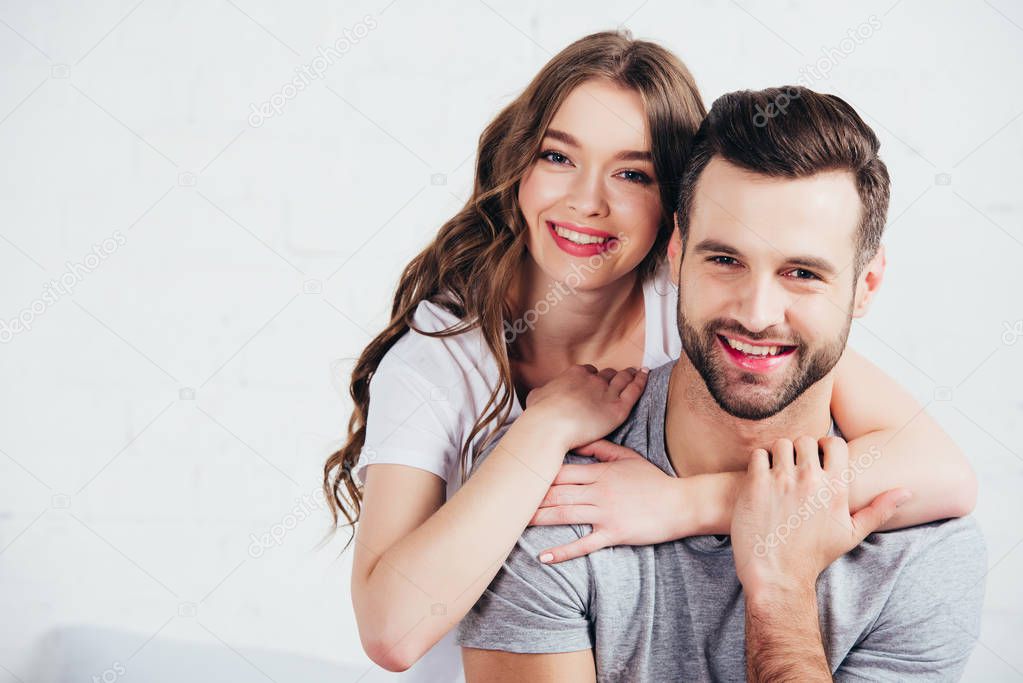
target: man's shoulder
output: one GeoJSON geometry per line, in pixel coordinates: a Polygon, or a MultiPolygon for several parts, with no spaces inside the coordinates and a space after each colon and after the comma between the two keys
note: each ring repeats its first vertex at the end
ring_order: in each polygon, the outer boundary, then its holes
{"type": "Polygon", "coordinates": [[[937,548],[956,548],[973,552],[984,552],[986,546],[982,532],[973,516],[945,519],[896,530],[874,533],[868,536],[862,545],[883,552],[904,554],[909,560],[937,548]]]}
{"type": "MultiPolygon", "coordinates": [[[[972,515],[932,522],[902,529],[870,534],[862,543],[831,565],[822,576],[827,584],[858,585],[876,592],[894,592],[902,584],[911,585],[923,577],[939,574],[943,577],[941,583],[951,591],[965,590],[982,579],[986,570],[986,544],[981,530],[972,515]]],[[[930,590],[942,590],[936,584],[930,590]]]]}

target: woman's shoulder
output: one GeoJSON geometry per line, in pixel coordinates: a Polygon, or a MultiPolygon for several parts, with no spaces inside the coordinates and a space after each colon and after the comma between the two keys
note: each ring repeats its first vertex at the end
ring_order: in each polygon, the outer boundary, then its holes
{"type": "Polygon", "coordinates": [[[457,333],[443,336],[434,336],[434,333],[446,332],[464,325],[464,320],[444,305],[433,301],[424,300],[419,303],[413,315],[412,325],[387,353],[385,358],[400,354],[404,360],[426,373],[436,368],[434,364],[440,364],[445,372],[453,366],[477,367],[493,360],[493,356],[486,344],[481,331],[477,326],[471,326],[457,333]]]}
{"type": "MultiPolygon", "coordinates": [[[[425,406],[436,422],[450,438],[452,443],[460,446],[468,438],[472,426],[483,413],[494,390],[501,386],[497,361],[487,345],[480,329],[474,326],[452,335],[439,337],[426,333],[445,332],[464,321],[441,304],[425,300],[418,305],[412,320],[413,325],[385,354],[373,375],[370,392],[374,401],[383,400],[384,411],[402,415],[408,413],[407,405],[425,406]]],[[[474,442],[484,437],[482,432],[474,437],[474,442]]]]}
{"type": "Polygon", "coordinates": [[[644,284],[645,311],[647,318],[647,335],[645,363],[651,367],[655,367],[681,355],[681,341],[679,337],[677,322],[678,294],[678,286],[673,282],[669,263],[665,260],[644,284]]]}
{"type": "Polygon", "coordinates": [[[435,336],[431,333],[445,332],[463,324],[464,320],[440,303],[424,300],[418,304],[413,316],[413,325],[387,352],[379,364],[375,375],[395,373],[415,376],[435,394],[443,394],[447,403],[458,410],[475,410],[480,400],[485,401],[499,380],[497,362],[479,327],[473,326],[451,335],[435,336]]]}

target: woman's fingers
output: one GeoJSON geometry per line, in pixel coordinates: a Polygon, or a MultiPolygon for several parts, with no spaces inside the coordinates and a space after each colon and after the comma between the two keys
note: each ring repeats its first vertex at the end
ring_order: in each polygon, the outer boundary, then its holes
{"type": "Polygon", "coordinates": [[[597,522],[599,515],[599,507],[591,505],[564,505],[538,509],[530,521],[529,526],[576,524],[593,524],[597,522]]]}
{"type": "Polygon", "coordinates": [[[544,551],[539,556],[540,561],[549,564],[557,563],[587,555],[611,544],[605,536],[599,531],[594,532],[576,541],[544,551]]]}
{"type": "Polygon", "coordinates": [[[631,381],[623,388],[620,394],[620,398],[630,406],[634,405],[639,398],[643,393],[647,382],[649,371],[646,367],[642,369],[634,374],[631,381]]]}
{"type": "Polygon", "coordinates": [[[632,457],[643,458],[633,450],[605,439],[601,439],[573,450],[573,452],[580,455],[589,455],[603,462],[611,462],[622,459],[632,457]]]}
{"type": "Polygon", "coordinates": [[[614,378],[618,371],[612,368],[604,368],[597,373],[597,375],[609,383],[614,378]]]}
{"type": "Polygon", "coordinates": [[[617,372],[610,381],[609,386],[609,390],[613,396],[619,396],[625,387],[629,385],[633,380],[637,372],[635,369],[631,367],[617,372]]]}

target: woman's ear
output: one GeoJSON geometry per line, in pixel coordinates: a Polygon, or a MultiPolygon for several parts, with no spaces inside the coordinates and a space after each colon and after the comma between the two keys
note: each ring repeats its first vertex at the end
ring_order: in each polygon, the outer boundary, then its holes
{"type": "Polygon", "coordinates": [[[673,217],[674,227],[667,248],[672,281],[677,287],[679,284],[680,266],[682,251],[682,245],[678,222],[677,214],[673,217]]]}
{"type": "Polygon", "coordinates": [[[853,312],[853,317],[859,318],[865,315],[883,280],[886,264],[885,248],[882,244],[874,256],[863,269],[856,283],[856,291],[853,312]]]}

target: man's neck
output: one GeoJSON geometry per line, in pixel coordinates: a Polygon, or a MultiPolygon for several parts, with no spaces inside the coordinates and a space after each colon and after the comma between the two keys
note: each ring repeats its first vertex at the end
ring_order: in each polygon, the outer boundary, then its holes
{"type": "Polygon", "coordinates": [[[757,448],[770,449],[775,440],[782,438],[794,440],[800,436],[825,437],[831,426],[830,402],[833,380],[831,373],[813,385],[781,412],[767,419],[756,421],[737,418],[724,411],[710,394],[701,376],[684,352],[672,369],[669,383],[665,422],[665,448],[669,461],[679,477],[720,472],[746,470],[750,454],[757,448]]]}

